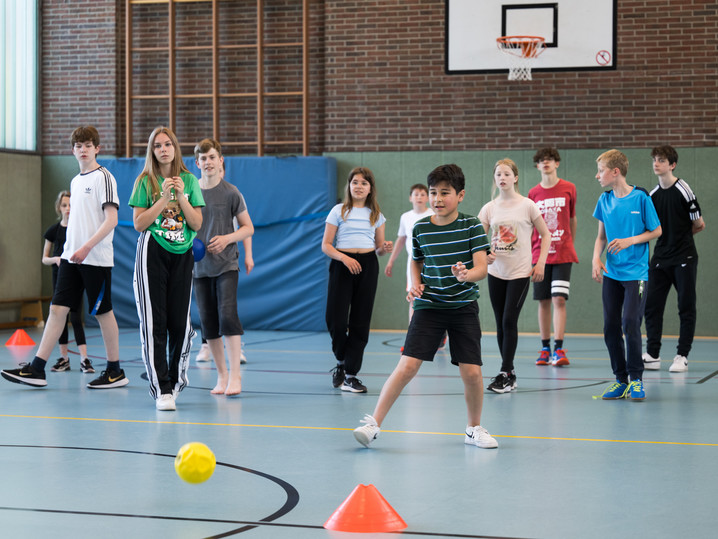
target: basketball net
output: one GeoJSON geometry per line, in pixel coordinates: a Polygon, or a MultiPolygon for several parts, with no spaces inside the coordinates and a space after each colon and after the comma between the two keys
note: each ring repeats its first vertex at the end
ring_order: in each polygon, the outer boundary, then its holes
{"type": "Polygon", "coordinates": [[[545,50],[545,39],[537,36],[503,36],[496,39],[499,51],[507,55],[509,66],[508,80],[514,80],[523,81],[532,80],[531,68],[535,58],[545,50]]]}

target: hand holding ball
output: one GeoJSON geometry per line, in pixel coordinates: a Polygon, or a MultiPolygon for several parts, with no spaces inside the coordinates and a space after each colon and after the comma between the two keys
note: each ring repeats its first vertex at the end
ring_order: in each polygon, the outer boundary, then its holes
{"type": "Polygon", "coordinates": [[[191,442],[182,446],[178,452],[175,461],[175,468],[176,472],[180,478],[187,482],[195,484],[204,482],[212,476],[216,465],[216,460],[215,456],[208,446],[199,442],[191,442]]]}
{"type": "Polygon", "coordinates": [[[192,250],[193,248],[194,261],[197,262],[203,259],[205,255],[206,250],[205,246],[202,241],[197,238],[193,239],[193,245],[192,250]]]}

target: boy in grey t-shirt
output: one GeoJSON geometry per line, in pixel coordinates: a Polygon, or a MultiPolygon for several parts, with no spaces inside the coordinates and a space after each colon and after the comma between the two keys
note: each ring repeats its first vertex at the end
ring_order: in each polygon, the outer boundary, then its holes
{"type": "MultiPolygon", "coordinates": [[[[220,143],[212,139],[204,139],[194,148],[196,163],[201,172],[200,185],[206,206],[202,208],[203,224],[196,237],[205,244],[206,255],[195,263],[193,281],[200,317],[203,338],[207,341],[216,365],[218,377],[216,387],[210,391],[214,394],[239,395],[241,391],[241,336],[244,332],[237,313],[238,242],[248,240],[255,231],[242,196],[236,187],[222,179],[223,161],[220,143]],[[225,345],[229,358],[229,371],[226,362],[224,352],[225,345]],[[235,229],[234,223],[235,218],[239,226],[235,229]]],[[[251,271],[252,262],[247,262],[247,272],[251,271]]]]}

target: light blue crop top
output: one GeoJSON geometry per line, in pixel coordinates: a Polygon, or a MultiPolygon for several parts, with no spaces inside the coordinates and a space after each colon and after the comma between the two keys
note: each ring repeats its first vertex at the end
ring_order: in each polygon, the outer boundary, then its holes
{"type": "Polygon", "coordinates": [[[335,248],[340,250],[343,249],[372,249],[376,248],[375,239],[375,232],[377,228],[384,224],[386,220],[382,213],[373,227],[370,223],[370,217],[371,211],[368,207],[358,208],[352,208],[347,215],[346,220],[342,220],[341,213],[342,204],[337,204],[332,208],[325,222],[338,227],[335,239],[335,248]]]}

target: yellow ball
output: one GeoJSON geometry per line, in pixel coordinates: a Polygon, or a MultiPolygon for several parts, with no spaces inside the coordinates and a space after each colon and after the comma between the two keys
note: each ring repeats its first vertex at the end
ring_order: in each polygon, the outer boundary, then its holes
{"type": "Polygon", "coordinates": [[[202,483],[211,477],[214,471],[216,464],[216,460],[215,456],[208,446],[199,442],[191,442],[182,446],[179,450],[175,459],[175,469],[180,478],[189,483],[202,483]]]}

